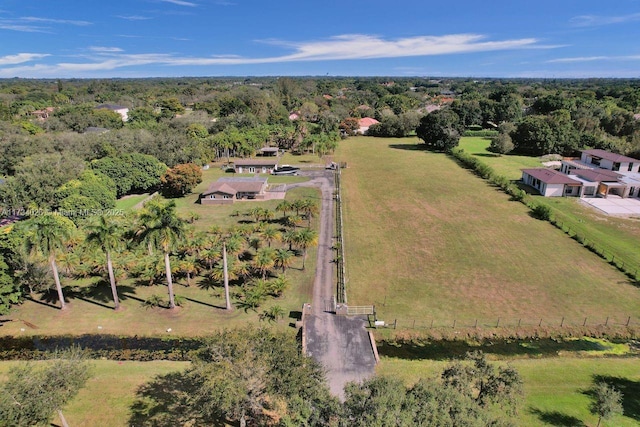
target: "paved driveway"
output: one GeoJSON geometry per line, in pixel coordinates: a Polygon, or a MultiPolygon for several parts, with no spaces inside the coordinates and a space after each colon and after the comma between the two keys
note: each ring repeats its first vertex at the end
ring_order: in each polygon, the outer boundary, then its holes
{"type": "Polygon", "coordinates": [[[615,216],[640,216],[640,199],[636,198],[622,198],[611,195],[606,198],[584,198],[580,199],[582,203],[584,203],[608,215],[615,216]]]}
{"type": "Polygon", "coordinates": [[[342,398],[344,386],[350,381],[360,381],[373,375],[375,364],[375,359],[363,318],[338,316],[325,311],[325,304],[333,298],[336,292],[333,243],[334,235],[334,205],[333,194],[334,184],[332,171],[315,171],[300,173],[311,177],[310,181],[287,186],[288,189],[303,186],[315,186],[320,188],[322,200],[320,211],[320,229],[318,243],[316,275],[315,275],[311,313],[305,317],[306,350],[309,355],[322,364],[326,371],[327,378],[332,394],[342,398]]]}

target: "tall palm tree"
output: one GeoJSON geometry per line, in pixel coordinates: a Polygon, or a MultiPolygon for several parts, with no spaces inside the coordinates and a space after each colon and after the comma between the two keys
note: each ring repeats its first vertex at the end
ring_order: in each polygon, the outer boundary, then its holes
{"type": "Polygon", "coordinates": [[[26,244],[28,249],[32,252],[41,253],[48,259],[55,283],[62,311],[67,308],[64,297],[56,262],[56,255],[66,248],[65,242],[69,239],[74,229],[76,228],[74,223],[67,218],[58,215],[47,214],[33,218],[28,226],[28,231],[26,237],[26,244]]]}
{"type": "Polygon", "coordinates": [[[224,284],[225,300],[225,304],[226,310],[231,311],[232,307],[230,299],[229,284],[229,279],[228,264],[227,255],[226,244],[227,243],[223,242],[223,274],[224,284]]]}
{"type": "Polygon", "coordinates": [[[156,202],[148,203],[140,215],[141,222],[145,226],[138,238],[142,241],[152,242],[154,246],[163,252],[169,297],[169,309],[175,309],[175,303],[170,261],[169,256],[171,252],[183,238],[185,234],[185,221],[179,218],[176,213],[176,206],[174,200],[167,203],[156,202]]]}
{"type": "Polygon", "coordinates": [[[307,255],[307,251],[309,247],[317,245],[318,241],[318,235],[315,231],[308,228],[297,231],[296,243],[303,251],[303,259],[302,270],[306,269],[305,268],[305,264],[307,255]]]}
{"type": "Polygon", "coordinates": [[[97,222],[88,226],[88,233],[85,241],[92,246],[99,247],[105,253],[110,284],[114,302],[115,310],[119,310],[120,306],[117,290],[111,254],[123,245],[122,233],[123,229],[121,224],[112,217],[107,217],[103,215],[98,218],[97,222]]]}
{"type": "Polygon", "coordinates": [[[283,275],[286,274],[286,269],[290,267],[295,256],[292,251],[285,248],[276,249],[274,258],[275,262],[275,268],[281,268],[283,275]]]}

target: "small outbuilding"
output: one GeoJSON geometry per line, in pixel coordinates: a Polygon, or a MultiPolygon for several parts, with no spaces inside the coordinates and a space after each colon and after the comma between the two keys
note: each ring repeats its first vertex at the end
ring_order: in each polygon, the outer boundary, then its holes
{"type": "Polygon", "coordinates": [[[277,157],[270,159],[239,159],[234,162],[234,171],[237,173],[271,173],[277,167],[278,163],[277,157]]]}

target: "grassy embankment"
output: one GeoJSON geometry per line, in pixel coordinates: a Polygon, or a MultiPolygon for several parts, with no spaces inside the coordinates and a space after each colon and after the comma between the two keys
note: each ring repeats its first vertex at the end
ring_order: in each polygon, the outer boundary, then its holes
{"type": "Polygon", "coordinates": [[[422,151],[417,138],[391,139],[358,137],[350,139],[340,146],[337,159],[350,165],[343,173],[343,194],[345,210],[347,281],[349,300],[351,304],[375,304],[379,318],[389,322],[398,319],[398,328],[430,327],[447,329],[450,334],[461,328],[476,326],[497,332],[496,326],[514,328],[520,323],[523,328],[582,326],[586,317],[588,325],[604,324],[609,316],[608,326],[623,324],[631,317],[631,325],[638,324],[640,316],[640,290],[614,268],[548,223],[531,217],[526,206],[509,200],[508,196],[459,166],[445,154],[422,151]]]}
{"type": "MultiPolygon", "coordinates": [[[[316,257],[316,247],[309,248],[305,271],[301,270],[302,259],[298,256],[286,275],[292,285],[281,298],[269,300],[255,312],[238,309],[228,314],[224,309],[224,295],[221,285],[210,288],[204,277],[196,277],[193,285],[187,288],[185,279],[178,280],[174,292],[186,300],[186,305],[173,311],[162,308],[145,308],[141,303],[156,293],[166,299],[166,286],[161,284],[153,286],[139,286],[131,278],[119,282],[119,293],[122,304],[122,310],[114,313],[109,286],[97,278],[80,280],[62,279],[69,302],[69,309],[62,313],[53,302],[27,300],[20,306],[14,308],[9,315],[0,318],[9,321],[0,323],[0,335],[47,335],[100,333],[122,335],[168,335],[167,331],[170,327],[172,336],[201,336],[224,327],[230,327],[250,322],[257,322],[259,313],[276,304],[285,309],[286,317],[278,323],[283,329],[294,319],[288,319],[289,313],[299,311],[303,303],[311,299],[316,257]]],[[[199,193],[205,190],[211,182],[222,176],[232,176],[214,167],[203,172],[203,182],[190,194],[183,198],[175,199],[179,214],[185,218],[194,213],[200,218],[193,223],[197,230],[206,230],[215,225],[224,228],[253,219],[244,214],[254,207],[259,206],[273,210],[280,200],[273,200],[262,202],[240,202],[232,205],[208,206],[197,203],[199,193]]],[[[319,191],[313,188],[296,188],[286,194],[288,200],[307,197],[319,199],[319,191]]],[[[305,177],[269,177],[269,183],[290,183],[306,181],[305,177]]],[[[313,219],[311,227],[317,227],[317,219],[313,219]]],[[[137,202],[145,198],[141,195],[137,202]]]]}

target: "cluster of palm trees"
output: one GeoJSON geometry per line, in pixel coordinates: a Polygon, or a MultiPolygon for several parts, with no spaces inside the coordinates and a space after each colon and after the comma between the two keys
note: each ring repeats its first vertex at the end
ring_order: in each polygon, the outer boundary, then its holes
{"type": "MultiPolygon", "coordinates": [[[[240,306],[255,309],[269,296],[279,297],[289,284],[285,271],[293,265],[298,255],[302,256],[302,268],[304,271],[308,249],[317,244],[317,233],[308,227],[299,227],[303,220],[311,221],[318,211],[317,204],[311,199],[281,202],[275,210],[283,215],[276,219],[276,212],[260,207],[252,209],[246,214],[254,219],[252,223],[239,224],[227,230],[214,226],[205,231],[198,231],[177,215],[175,202],[152,199],[141,210],[130,216],[99,216],[77,228],[72,220],[53,214],[34,217],[14,229],[23,236],[25,265],[35,264],[46,259],[55,284],[61,309],[67,309],[59,274],[78,277],[100,275],[108,279],[116,311],[120,308],[117,283],[127,277],[137,278],[139,283],[156,284],[161,280],[166,283],[168,292],[168,307],[173,310],[178,304],[174,291],[174,278],[184,278],[187,286],[192,286],[195,277],[201,277],[200,283],[224,285],[226,309],[232,309],[229,282],[238,285],[234,294],[240,306]]],[[[29,274],[24,274],[23,281],[27,284],[29,274]]]]}

